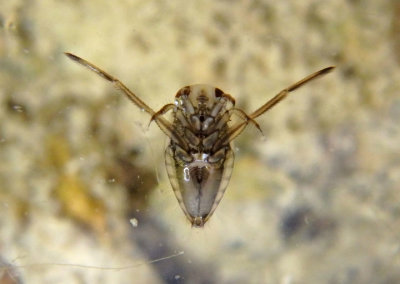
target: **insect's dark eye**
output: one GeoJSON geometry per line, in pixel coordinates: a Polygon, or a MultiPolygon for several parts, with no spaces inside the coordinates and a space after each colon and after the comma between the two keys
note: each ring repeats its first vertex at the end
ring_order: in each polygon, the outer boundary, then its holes
{"type": "Polygon", "coordinates": [[[187,87],[182,88],[182,93],[184,96],[188,96],[190,93],[190,87],[189,86],[185,86],[187,87]]]}
{"type": "Polygon", "coordinates": [[[217,97],[221,97],[224,93],[221,89],[217,88],[215,88],[215,96],[217,97]]]}

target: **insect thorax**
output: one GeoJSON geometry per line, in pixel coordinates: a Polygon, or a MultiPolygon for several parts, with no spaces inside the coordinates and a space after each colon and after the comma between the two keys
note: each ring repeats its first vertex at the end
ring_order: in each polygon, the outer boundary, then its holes
{"type": "Polygon", "coordinates": [[[183,139],[186,145],[177,145],[177,156],[186,162],[192,161],[192,154],[204,154],[208,155],[209,162],[214,163],[221,159],[223,154],[223,148],[229,145],[228,141],[222,141],[226,135],[231,114],[231,110],[235,104],[234,99],[219,89],[208,85],[194,85],[187,86],[179,90],[176,96],[175,103],[173,126],[178,135],[183,139]],[[218,140],[220,146],[215,148],[218,140]]]}

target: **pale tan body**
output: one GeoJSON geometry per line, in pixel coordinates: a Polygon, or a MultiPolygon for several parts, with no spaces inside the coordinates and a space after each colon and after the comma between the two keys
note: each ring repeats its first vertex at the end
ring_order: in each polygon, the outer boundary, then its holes
{"type": "Polygon", "coordinates": [[[176,197],[183,211],[193,226],[202,227],[209,220],[222,198],[229,182],[233,167],[234,155],[230,144],[245,128],[251,122],[261,131],[260,127],[254,119],[265,113],[283,99],[291,92],[314,79],[328,73],[333,70],[333,66],[325,68],[310,75],[283,90],[255,111],[249,115],[242,110],[234,107],[235,102],[233,98],[219,89],[208,85],[193,85],[185,87],[179,90],[175,98],[175,103],[166,105],[156,112],[132,92],[120,81],[89,62],[70,53],[65,53],[70,59],[88,68],[112,83],[128,97],[138,107],[151,115],[151,121],[155,121],[162,131],[169,137],[170,141],[165,153],[167,172],[176,197]],[[242,121],[230,126],[229,122],[232,114],[237,114],[242,121]],[[175,119],[171,122],[162,116],[172,109],[175,119]]]}

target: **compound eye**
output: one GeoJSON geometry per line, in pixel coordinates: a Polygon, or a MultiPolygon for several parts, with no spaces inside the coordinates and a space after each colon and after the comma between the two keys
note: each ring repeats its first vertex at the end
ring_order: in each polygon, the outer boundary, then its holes
{"type": "Polygon", "coordinates": [[[224,93],[221,89],[217,88],[215,88],[215,97],[222,97],[224,93]]]}
{"type": "Polygon", "coordinates": [[[193,157],[189,154],[183,149],[180,146],[176,145],[175,156],[176,157],[180,160],[186,163],[189,163],[193,161],[193,157]]]}
{"type": "Polygon", "coordinates": [[[225,148],[222,148],[216,152],[212,155],[208,157],[208,162],[211,163],[217,163],[224,159],[226,154],[225,153],[225,148]]]}

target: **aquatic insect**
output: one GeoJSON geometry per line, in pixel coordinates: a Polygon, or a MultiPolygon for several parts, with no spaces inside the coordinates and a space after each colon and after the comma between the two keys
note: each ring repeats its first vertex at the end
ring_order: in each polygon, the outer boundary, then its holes
{"type": "Polygon", "coordinates": [[[165,152],[165,163],[170,182],[180,206],[188,219],[194,227],[203,227],[212,215],[222,198],[229,182],[234,164],[234,154],[230,143],[245,129],[248,124],[252,124],[262,131],[255,119],[263,114],[285,98],[288,94],[314,79],[326,74],[333,70],[333,66],[325,68],[310,75],[284,89],[266,103],[250,114],[236,107],[234,98],[215,87],[202,84],[192,85],[181,88],[176,94],[174,103],[167,104],[156,112],[151,108],[117,79],[86,60],[70,53],[65,53],[70,59],[86,67],[111,83],[120,90],[136,105],[151,116],[150,122],[154,121],[170,140],[165,152]],[[163,117],[169,111],[173,111],[173,118],[172,122],[163,117]],[[234,124],[230,125],[231,118],[234,114],[238,116],[240,120],[234,124]]]}

